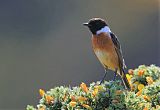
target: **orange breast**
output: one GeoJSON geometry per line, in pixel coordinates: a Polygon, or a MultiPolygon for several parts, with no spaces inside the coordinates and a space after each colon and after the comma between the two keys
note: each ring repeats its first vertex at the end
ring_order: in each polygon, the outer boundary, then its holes
{"type": "Polygon", "coordinates": [[[98,35],[93,35],[92,39],[92,43],[93,49],[97,57],[101,63],[104,67],[112,70],[115,71],[115,69],[119,69],[118,64],[118,57],[114,47],[114,45],[111,38],[110,37],[110,36],[104,33],[102,33],[98,35]]]}

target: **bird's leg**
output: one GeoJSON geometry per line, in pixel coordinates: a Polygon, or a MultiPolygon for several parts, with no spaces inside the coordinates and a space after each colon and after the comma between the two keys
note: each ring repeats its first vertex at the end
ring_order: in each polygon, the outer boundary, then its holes
{"type": "MultiPolygon", "coordinates": [[[[105,68],[105,73],[101,81],[100,82],[100,86],[102,84],[107,74],[108,70],[109,69],[105,68]]],[[[111,96],[111,93],[109,88],[107,91],[110,99],[111,96]]],[[[97,105],[96,108],[97,110],[97,105]]]]}
{"type": "Polygon", "coordinates": [[[117,68],[114,73],[113,81],[115,81],[117,74],[117,68]]]}
{"type": "MultiPolygon", "coordinates": [[[[117,74],[117,68],[114,73],[113,81],[115,81],[117,74]]],[[[111,97],[111,93],[110,89],[108,89],[109,99],[111,97]]],[[[112,86],[115,86],[113,84],[112,82],[112,86]]]]}
{"type": "Polygon", "coordinates": [[[107,74],[107,69],[105,69],[105,73],[101,81],[100,80],[100,85],[101,85],[105,78],[107,74]]]}

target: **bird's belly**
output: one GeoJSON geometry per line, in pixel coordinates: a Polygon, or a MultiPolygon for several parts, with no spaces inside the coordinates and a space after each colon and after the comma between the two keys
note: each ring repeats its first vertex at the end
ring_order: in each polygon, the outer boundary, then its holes
{"type": "Polygon", "coordinates": [[[112,70],[114,71],[116,71],[114,70],[118,68],[117,59],[115,56],[115,54],[114,56],[112,51],[111,53],[104,50],[98,50],[100,49],[96,50],[95,49],[95,53],[97,57],[101,63],[104,67],[112,70]]]}
{"type": "Polygon", "coordinates": [[[110,37],[111,36],[109,36],[106,34],[101,34],[98,36],[93,36],[92,39],[92,43],[93,49],[98,59],[104,67],[110,69],[114,71],[117,69],[118,69],[119,65],[118,67],[118,57],[116,52],[115,49],[114,45],[110,37]]]}
{"type": "Polygon", "coordinates": [[[95,53],[98,58],[100,61],[100,62],[104,64],[104,62],[108,61],[106,62],[110,61],[109,60],[108,56],[109,58],[109,54],[106,52],[104,52],[100,50],[96,50],[95,53]]]}

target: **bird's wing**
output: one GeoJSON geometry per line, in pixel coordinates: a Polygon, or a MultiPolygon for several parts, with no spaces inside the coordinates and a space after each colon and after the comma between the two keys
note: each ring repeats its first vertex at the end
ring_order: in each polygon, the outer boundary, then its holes
{"type": "Polygon", "coordinates": [[[122,73],[124,68],[125,70],[126,67],[122,53],[121,46],[118,39],[114,34],[115,33],[110,33],[111,38],[113,43],[114,43],[115,49],[118,56],[119,63],[120,71],[121,75],[122,73]]]}

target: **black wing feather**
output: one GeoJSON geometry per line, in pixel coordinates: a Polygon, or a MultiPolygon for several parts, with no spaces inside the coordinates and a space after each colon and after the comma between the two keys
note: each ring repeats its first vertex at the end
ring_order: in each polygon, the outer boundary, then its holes
{"type": "Polygon", "coordinates": [[[130,85],[126,77],[124,69],[126,68],[126,67],[122,53],[121,47],[117,37],[112,33],[110,33],[110,35],[115,47],[115,51],[117,52],[119,63],[119,68],[121,77],[126,89],[130,89],[130,85]]]}
{"type": "Polygon", "coordinates": [[[121,75],[126,67],[122,53],[121,46],[117,37],[112,33],[110,33],[111,38],[113,43],[114,43],[115,49],[117,53],[119,62],[120,73],[121,75]]]}

